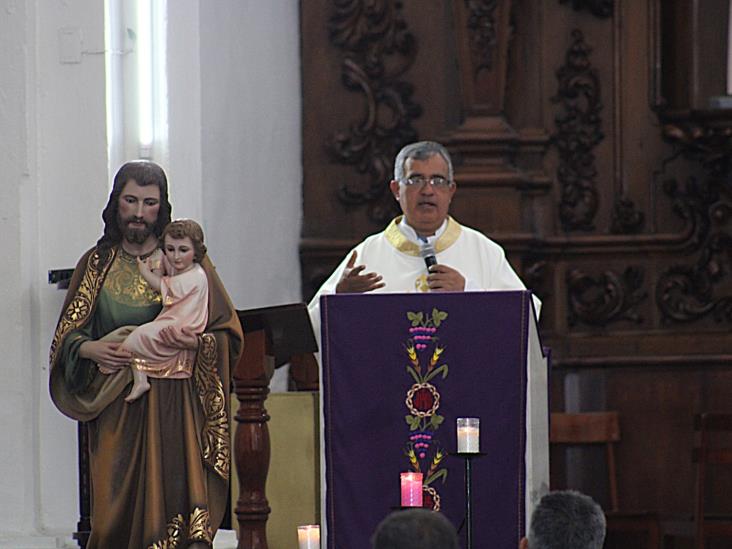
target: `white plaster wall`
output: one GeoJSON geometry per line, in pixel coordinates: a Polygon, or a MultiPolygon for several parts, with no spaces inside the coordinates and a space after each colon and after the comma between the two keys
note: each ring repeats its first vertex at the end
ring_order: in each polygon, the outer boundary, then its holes
{"type": "Polygon", "coordinates": [[[0,367],[0,413],[3,419],[0,435],[3,442],[0,446],[0,515],[8,518],[3,522],[15,531],[27,530],[33,526],[33,510],[35,487],[33,476],[35,466],[33,448],[34,441],[37,437],[33,405],[34,381],[40,377],[32,368],[30,358],[34,345],[23,329],[31,324],[31,285],[23,281],[36,257],[34,248],[29,251],[23,240],[24,228],[22,212],[26,198],[33,195],[33,182],[25,146],[30,121],[25,118],[28,105],[26,71],[27,56],[32,54],[32,31],[26,24],[32,12],[24,3],[6,3],[0,6],[0,66],[2,70],[0,93],[0,170],[3,175],[0,191],[0,256],[4,258],[0,265],[0,302],[2,306],[0,329],[3,339],[0,367]]]}
{"type": "MultiPolygon", "coordinates": [[[[205,232],[207,228],[203,214],[203,197],[201,171],[201,96],[199,22],[199,0],[168,0],[168,32],[167,51],[169,130],[167,168],[174,218],[188,217],[200,221],[205,232]]],[[[209,2],[201,0],[202,9],[208,9],[209,2]]]]}
{"type": "MultiPolygon", "coordinates": [[[[6,540],[11,536],[68,535],[77,523],[76,424],[56,411],[47,394],[47,353],[64,293],[46,283],[48,269],[72,267],[82,252],[95,242],[102,230],[101,215],[109,190],[106,144],[103,1],[97,0],[0,0],[0,167],[0,253],[2,257],[0,296],[0,347],[4,352],[0,367],[0,409],[3,440],[0,455],[0,548],[32,546],[6,540]],[[59,62],[58,30],[63,27],[79,28],[84,43],[81,63],[65,64],[59,62]]],[[[298,3],[294,0],[217,0],[169,0],[169,154],[162,161],[170,177],[174,215],[202,218],[213,257],[237,307],[242,308],[300,300],[298,245],[301,213],[300,108],[298,3]]]]}
{"type": "Polygon", "coordinates": [[[40,531],[67,532],[78,521],[77,482],[76,423],[60,414],[50,402],[47,386],[47,356],[55,324],[65,293],[46,283],[48,270],[73,267],[80,255],[96,241],[102,230],[101,211],[107,199],[109,184],[107,161],[105,86],[104,38],[104,5],[96,0],[76,0],[72,2],[36,2],[35,65],[29,65],[26,70],[35,80],[34,98],[36,134],[28,145],[35,149],[36,183],[38,198],[36,211],[22,213],[37,216],[38,237],[36,245],[38,252],[37,269],[30,281],[37,300],[38,320],[34,338],[38,346],[29,367],[42,373],[38,382],[38,493],[36,525],[40,531]],[[60,63],[58,30],[66,27],[79,29],[82,39],[81,63],[60,63]]]}
{"type": "Polygon", "coordinates": [[[301,300],[298,248],[302,212],[301,183],[302,178],[301,157],[299,25],[299,2],[291,0],[228,0],[205,3],[206,9],[201,9],[200,56],[202,91],[202,127],[203,210],[210,254],[237,308],[244,309],[301,300]]]}
{"type": "Polygon", "coordinates": [[[76,475],[75,424],[52,409],[47,392],[47,356],[53,327],[64,295],[46,282],[48,269],[70,266],[100,227],[98,216],[88,216],[88,211],[104,201],[107,180],[104,103],[104,67],[102,55],[84,55],[80,63],[62,65],[59,61],[58,30],[63,27],[77,27],[83,38],[83,50],[103,50],[103,6],[95,0],[68,2],[25,2],[18,0],[1,0],[0,5],[0,127],[2,186],[0,204],[0,249],[3,259],[0,299],[3,304],[0,328],[3,356],[0,366],[0,412],[3,418],[3,443],[0,452],[0,516],[6,517],[0,526],[2,547],[24,547],[18,540],[3,543],[9,535],[39,534],[49,530],[69,531],[75,523],[76,475]]]}

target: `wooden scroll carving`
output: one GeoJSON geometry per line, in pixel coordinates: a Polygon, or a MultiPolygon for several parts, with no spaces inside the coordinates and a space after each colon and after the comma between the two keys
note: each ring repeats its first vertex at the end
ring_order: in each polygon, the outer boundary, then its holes
{"type": "Polygon", "coordinates": [[[512,0],[455,0],[452,5],[455,16],[457,45],[462,83],[463,110],[466,118],[477,116],[496,116],[502,113],[504,101],[508,44],[510,36],[509,18],[512,0]]]}
{"type": "Polygon", "coordinates": [[[556,71],[560,89],[551,101],[561,104],[561,110],[555,117],[556,131],[552,139],[559,152],[560,163],[557,172],[557,179],[561,187],[561,198],[559,208],[559,215],[562,227],[566,231],[594,231],[594,219],[598,209],[598,193],[596,187],[597,172],[593,150],[604,137],[600,115],[602,108],[599,79],[596,70],[591,65],[589,57],[591,49],[586,43],[582,32],[576,28],[572,33],[572,43],[566,54],[566,64],[556,71]]]}
{"type": "Polygon", "coordinates": [[[386,222],[397,213],[397,206],[386,185],[397,152],[404,145],[417,139],[417,134],[412,125],[413,119],[421,115],[422,108],[412,100],[413,86],[401,77],[413,63],[417,51],[416,42],[401,14],[401,3],[395,0],[339,0],[334,3],[334,12],[329,23],[330,42],[343,53],[341,79],[347,90],[361,94],[363,102],[363,111],[360,119],[351,121],[347,129],[340,129],[329,137],[326,144],[336,162],[354,166],[358,174],[366,176],[368,183],[365,189],[355,188],[347,183],[341,185],[337,196],[346,205],[367,205],[368,218],[380,223],[386,222]]]}
{"type": "Polygon", "coordinates": [[[632,234],[640,232],[644,223],[644,214],[638,210],[632,200],[621,194],[617,194],[615,199],[611,216],[611,223],[610,232],[616,234],[632,234]]]}
{"type": "Polygon", "coordinates": [[[634,307],[648,296],[642,288],[644,275],[641,268],[628,267],[622,275],[610,270],[605,271],[599,277],[594,277],[579,269],[572,269],[567,273],[568,301],[568,322],[571,327],[581,322],[588,325],[597,326],[605,326],[613,322],[621,320],[628,320],[639,323],[643,320],[634,307]]]}
{"type": "Polygon", "coordinates": [[[656,286],[656,302],[666,322],[691,322],[709,316],[718,322],[732,323],[732,198],[732,121],[715,113],[701,113],[686,120],[671,120],[664,128],[664,137],[678,148],[676,152],[702,165],[704,172],[703,178],[689,177],[682,190],[675,179],[665,180],[664,190],[673,200],[674,211],[691,227],[689,245],[698,255],[695,263],[674,265],[661,274],[656,286]]]}
{"type": "Polygon", "coordinates": [[[503,116],[508,46],[510,35],[509,19],[512,0],[454,0],[452,4],[455,21],[455,33],[461,82],[461,97],[463,120],[462,125],[442,140],[460,150],[462,144],[483,144],[478,155],[474,154],[473,147],[465,147],[460,152],[469,164],[473,157],[500,157],[505,155],[506,149],[515,147],[516,135],[503,116]]]}
{"type": "Polygon", "coordinates": [[[482,70],[491,71],[495,63],[495,50],[498,40],[495,16],[495,11],[499,0],[465,0],[468,10],[467,25],[471,57],[471,63],[473,67],[473,79],[477,81],[482,70]]]}

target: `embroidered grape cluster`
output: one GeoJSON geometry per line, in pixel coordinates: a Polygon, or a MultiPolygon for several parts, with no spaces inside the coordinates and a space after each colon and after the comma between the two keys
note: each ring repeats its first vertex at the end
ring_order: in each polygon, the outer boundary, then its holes
{"type": "Polygon", "coordinates": [[[423,460],[426,456],[426,452],[429,448],[433,437],[432,433],[428,432],[421,432],[413,434],[408,439],[413,443],[413,447],[418,456],[423,460]]]}
{"type": "Polygon", "coordinates": [[[415,349],[420,350],[427,348],[427,344],[434,340],[434,334],[438,329],[435,327],[430,327],[416,326],[409,329],[410,334],[415,343],[415,349]]]}

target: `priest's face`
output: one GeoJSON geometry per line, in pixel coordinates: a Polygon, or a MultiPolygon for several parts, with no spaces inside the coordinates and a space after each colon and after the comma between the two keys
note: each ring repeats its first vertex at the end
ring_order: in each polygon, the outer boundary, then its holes
{"type": "Polygon", "coordinates": [[[456,189],[454,182],[449,182],[448,167],[446,162],[439,154],[435,154],[423,160],[411,158],[406,160],[404,170],[405,181],[397,181],[393,180],[390,185],[391,190],[398,201],[409,225],[421,236],[432,236],[448,216],[449,206],[456,189]],[[448,185],[432,184],[441,180],[442,184],[447,181],[448,185]],[[411,185],[405,180],[411,180],[411,185]]]}
{"type": "Polygon", "coordinates": [[[144,186],[139,186],[135,180],[130,179],[125,184],[119,198],[118,217],[117,221],[125,240],[133,244],[143,244],[153,235],[152,230],[157,220],[160,207],[160,190],[158,186],[153,184],[144,186]]]}

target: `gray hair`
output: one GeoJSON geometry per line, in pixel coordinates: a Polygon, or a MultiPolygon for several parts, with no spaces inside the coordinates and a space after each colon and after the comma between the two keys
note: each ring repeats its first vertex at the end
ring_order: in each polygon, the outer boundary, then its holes
{"type": "Polygon", "coordinates": [[[396,511],[387,516],[377,527],[371,539],[373,549],[459,549],[457,535],[454,527],[446,517],[440,513],[425,509],[417,508],[408,510],[396,511]]]}
{"type": "Polygon", "coordinates": [[[601,549],[605,538],[606,526],[605,516],[600,506],[590,497],[575,491],[568,490],[551,492],[542,497],[532,516],[528,538],[530,549],[601,549]]]}
{"type": "Polygon", "coordinates": [[[448,168],[448,180],[453,181],[453,167],[450,155],[446,148],[442,145],[436,142],[430,141],[421,141],[406,145],[401,149],[396,158],[394,166],[394,179],[397,181],[403,181],[405,173],[405,164],[408,159],[425,160],[437,154],[445,160],[448,168]]]}

